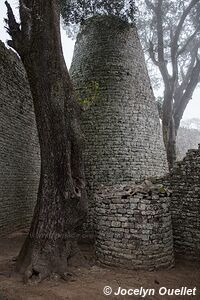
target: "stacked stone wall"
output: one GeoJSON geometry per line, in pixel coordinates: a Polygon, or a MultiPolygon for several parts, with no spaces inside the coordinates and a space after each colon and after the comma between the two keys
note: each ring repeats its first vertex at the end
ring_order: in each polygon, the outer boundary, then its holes
{"type": "Polygon", "coordinates": [[[40,162],[39,148],[31,95],[25,72],[19,59],[13,51],[7,49],[1,41],[0,43],[0,72],[1,76],[0,81],[0,235],[8,233],[28,225],[32,216],[34,206],[36,199],[37,190],[39,178],[40,162]]]}
{"type": "Polygon", "coordinates": [[[85,168],[89,199],[89,222],[93,227],[93,217],[95,205],[93,192],[100,184],[113,185],[138,180],[152,176],[160,176],[167,172],[167,164],[157,109],[146,67],[143,53],[137,33],[136,28],[116,17],[101,16],[89,19],[82,26],[77,38],[72,64],[70,72],[75,85],[78,97],[83,105],[84,111],[82,115],[82,128],[85,135],[85,168]]]}
{"type": "Polygon", "coordinates": [[[172,191],[171,209],[172,215],[172,220],[174,240],[174,247],[177,254],[185,256],[188,259],[193,259],[200,261],[200,145],[199,148],[194,150],[189,150],[183,160],[177,163],[170,174],[165,180],[170,187],[172,191]]]}
{"type": "Polygon", "coordinates": [[[96,219],[96,250],[97,256],[100,262],[108,265],[122,266],[127,268],[138,269],[142,268],[151,269],[162,266],[173,265],[173,246],[176,256],[182,256],[186,259],[200,261],[200,144],[198,149],[190,149],[184,159],[176,163],[174,168],[167,176],[158,178],[151,179],[152,185],[147,182],[147,186],[130,183],[130,185],[120,185],[109,187],[103,187],[99,189],[96,198],[95,221],[96,219]]]}
{"type": "MultiPolygon", "coordinates": [[[[82,123],[86,138],[85,157],[85,164],[90,203],[89,216],[89,223],[92,229],[95,223],[96,246],[97,256],[102,263],[113,265],[119,265],[130,268],[142,268],[151,269],[173,265],[172,226],[173,227],[174,247],[176,253],[191,259],[200,260],[200,148],[195,150],[189,150],[185,158],[177,164],[167,177],[159,179],[154,186],[146,182],[142,184],[129,183],[150,176],[161,176],[167,171],[165,155],[157,112],[136,30],[120,20],[108,20],[104,23],[104,18],[100,16],[100,23],[94,19],[83,28],[78,38],[71,72],[79,94],[85,93],[85,87],[92,82],[96,87],[96,96],[91,103],[85,102],[87,107],[83,114],[82,123]],[[170,206],[170,195],[158,182],[162,183],[172,191],[170,206]],[[101,184],[107,184],[107,188],[98,189],[101,184]],[[97,188],[98,192],[94,201],[94,192],[97,188]],[[108,34],[104,35],[106,29],[108,34]]],[[[4,234],[29,225],[35,203],[39,179],[40,165],[39,148],[31,95],[24,69],[18,57],[0,42],[0,70],[1,74],[0,83],[0,235],[4,234]]]]}
{"type": "Polygon", "coordinates": [[[111,187],[101,187],[96,195],[96,207],[95,211],[96,229],[96,252],[98,260],[103,264],[117,266],[125,267],[129,269],[143,269],[150,270],[173,266],[174,262],[173,249],[173,241],[171,221],[170,202],[170,195],[168,190],[164,189],[163,185],[153,185],[149,180],[139,184],[123,185],[119,185],[111,187]]]}

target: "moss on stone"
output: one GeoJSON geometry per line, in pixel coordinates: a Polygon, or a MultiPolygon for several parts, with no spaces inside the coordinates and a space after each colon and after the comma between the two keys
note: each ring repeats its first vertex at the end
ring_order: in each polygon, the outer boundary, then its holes
{"type": "Polygon", "coordinates": [[[84,107],[88,107],[89,106],[96,101],[97,98],[99,94],[99,83],[95,81],[90,81],[83,87],[82,88],[81,93],[79,90],[78,95],[78,100],[80,104],[84,107]]]}

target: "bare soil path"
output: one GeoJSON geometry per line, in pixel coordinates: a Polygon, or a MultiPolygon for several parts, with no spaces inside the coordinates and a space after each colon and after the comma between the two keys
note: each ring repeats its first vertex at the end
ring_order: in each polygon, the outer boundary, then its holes
{"type": "Polygon", "coordinates": [[[20,276],[12,271],[14,263],[12,259],[17,256],[26,232],[21,231],[0,239],[0,300],[102,300],[107,299],[111,300],[116,299],[124,299],[171,300],[177,299],[178,300],[200,300],[200,264],[195,263],[182,260],[177,260],[176,267],[170,270],[165,270],[153,272],[135,271],[129,271],[113,268],[105,268],[95,263],[93,247],[86,245],[82,245],[82,250],[88,262],[86,266],[82,267],[77,267],[74,271],[75,274],[66,282],[62,280],[56,280],[50,279],[45,281],[38,285],[24,285],[20,276]],[[159,295],[159,288],[163,287],[177,289],[182,287],[197,288],[197,292],[195,296],[163,296],[159,295]],[[148,288],[155,289],[155,295],[147,296],[145,298],[141,296],[116,296],[113,293],[118,291],[118,287],[129,289],[134,289],[142,287],[146,289],[148,288]],[[103,289],[106,285],[112,287],[113,291],[112,295],[108,296],[103,294],[103,289]]]}

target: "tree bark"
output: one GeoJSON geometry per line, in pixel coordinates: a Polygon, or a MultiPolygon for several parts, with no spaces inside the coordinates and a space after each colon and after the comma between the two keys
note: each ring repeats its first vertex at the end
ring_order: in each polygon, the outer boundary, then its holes
{"type": "Polygon", "coordinates": [[[163,137],[167,155],[167,159],[169,168],[170,171],[173,168],[174,164],[176,161],[176,143],[177,133],[175,129],[175,125],[174,123],[173,116],[170,116],[169,123],[168,127],[163,121],[163,137]]]}
{"type": "Polygon", "coordinates": [[[41,153],[41,174],[36,205],[30,231],[17,259],[17,269],[25,274],[26,281],[36,275],[40,281],[54,272],[65,277],[69,270],[69,261],[77,252],[77,230],[85,217],[87,207],[85,189],[85,181],[83,168],[82,149],[83,140],[80,129],[79,121],[80,109],[75,99],[73,89],[65,62],[63,57],[60,34],[60,16],[59,1],[53,0],[25,1],[31,14],[31,24],[28,24],[23,16],[22,2],[20,2],[21,14],[26,28],[22,27],[16,38],[12,26],[12,10],[9,16],[9,6],[7,2],[9,30],[12,38],[12,46],[18,51],[26,70],[32,94],[41,153]],[[22,37],[21,43],[18,36],[22,37]]]}
{"type": "Polygon", "coordinates": [[[163,138],[166,150],[168,164],[170,170],[172,168],[176,160],[176,139],[177,133],[175,127],[174,117],[173,110],[173,90],[172,88],[171,90],[169,85],[165,90],[164,95],[164,99],[162,107],[162,120],[163,138]]]}

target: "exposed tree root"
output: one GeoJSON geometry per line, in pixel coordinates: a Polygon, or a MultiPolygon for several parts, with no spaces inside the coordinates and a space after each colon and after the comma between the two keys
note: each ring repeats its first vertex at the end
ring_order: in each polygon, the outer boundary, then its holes
{"type": "Polygon", "coordinates": [[[85,262],[84,258],[79,249],[76,242],[68,240],[66,241],[59,240],[55,241],[43,241],[33,242],[28,236],[25,242],[17,259],[16,263],[17,271],[23,274],[23,279],[24,283],[33,283],[37,284],[48,277],[55,279],[61,278],[64,280],[68,280],[74,275],[73,268],[84,264],[85,262]]]}

